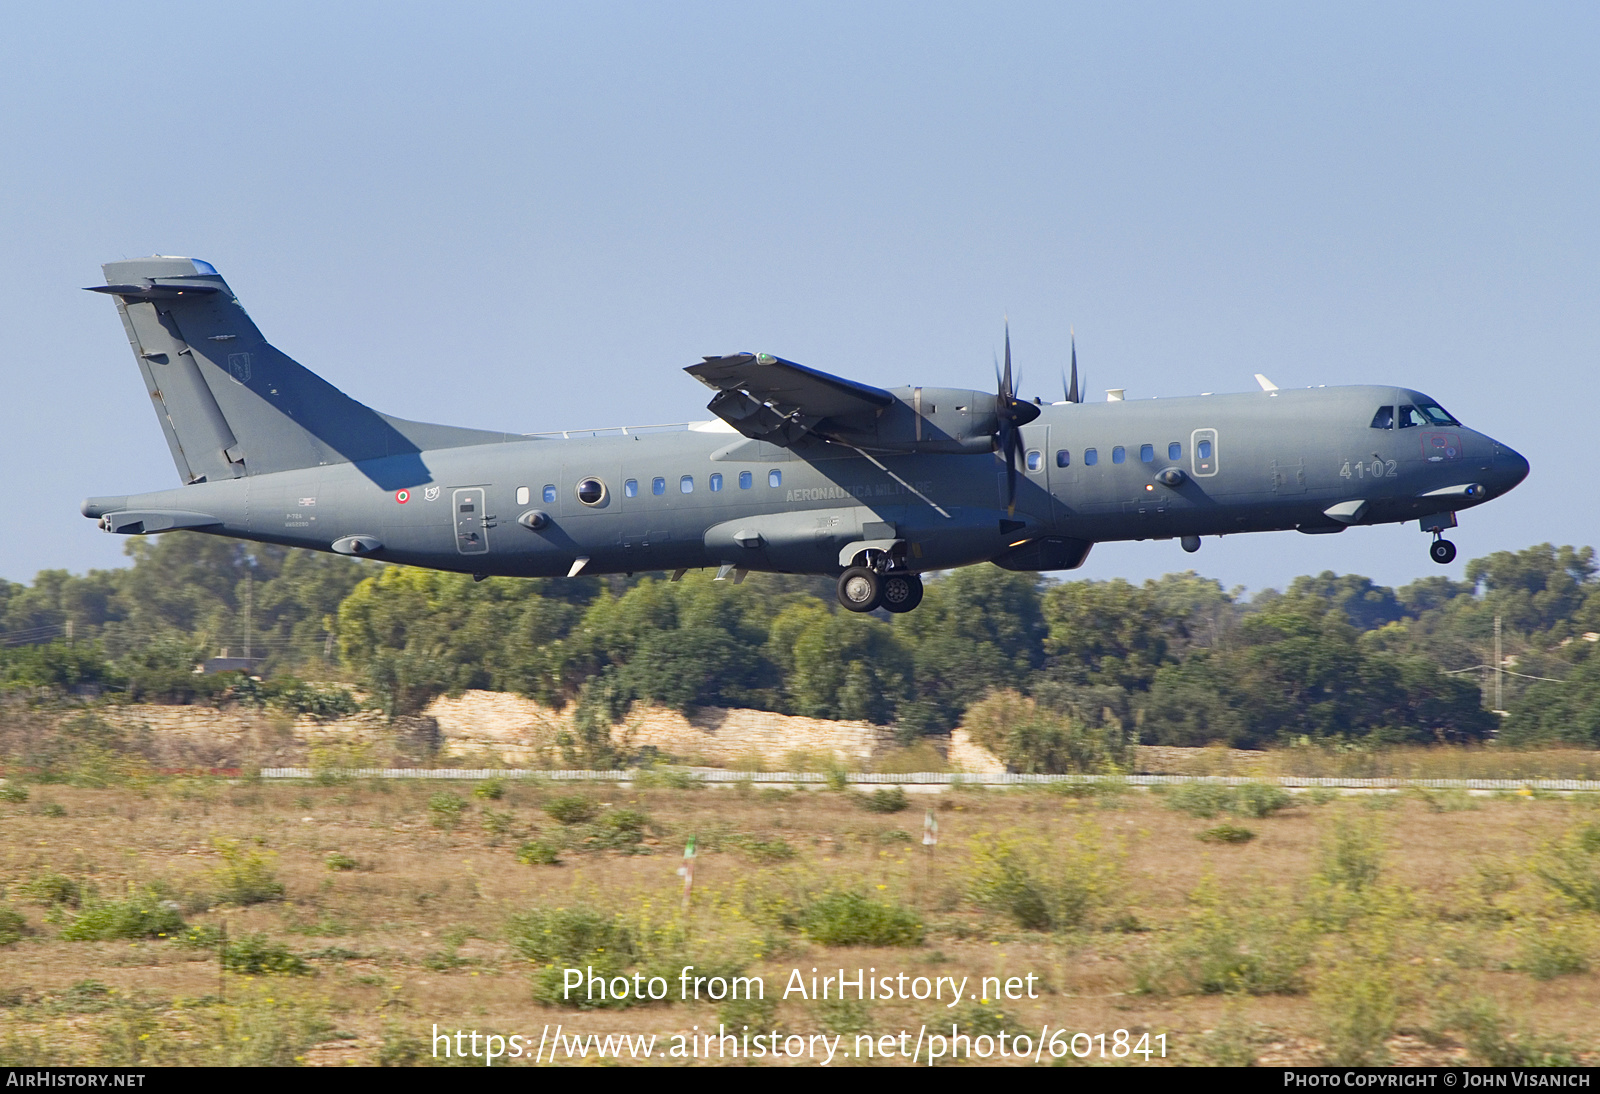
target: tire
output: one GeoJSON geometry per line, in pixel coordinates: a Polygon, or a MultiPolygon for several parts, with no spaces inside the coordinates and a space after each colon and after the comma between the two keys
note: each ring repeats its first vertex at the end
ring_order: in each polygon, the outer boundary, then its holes
{"type": "Polygon", "coordinates": [[[1441,539],[1434,542],[1429,549],[1430,557],[1437,563],[1442,565],[1451,563],[1455,559],[1457,552],[1455,545],[1449,540],[1441,539]]]}
{"type": "Polygon", "coordinates": [[[864,613],[872,611],[878,607],[881,595],[882,579],[873,570],[863,567],[852,567],[845,570],[838,580],[837,595],[842,606],[853,612],[864,613]]]}
{"type": "Polygon", "coordinates": [[[921,603],[924,590],[923,584],[919,576],[910,574],[891,574],[882,578],[880,598],[882,607],[889,612],[898,614],[912,611],[921,603]]]}

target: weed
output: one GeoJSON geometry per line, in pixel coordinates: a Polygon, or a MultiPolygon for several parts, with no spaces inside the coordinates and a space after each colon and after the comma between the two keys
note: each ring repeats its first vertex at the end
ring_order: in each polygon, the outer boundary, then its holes
{"type": "Polygon", "coordinates": [[[282,944],[273,942],[263,933],[247,935],[228,944],[224,950],[222,959],[224,967],[234,972],[252,975],[279,975],[310,976],[313,971],[307,963],[282,944]]]}
{"type": "Polygon", "coordinates": [[[454,792],[444,791],[433,794],[428,801],[429,822],[435,827],[448,830],[453,829],[459,824],[467,808],[467,801],[454,792]]]}
{"type": "Polygon", "coordinates": [[[21,804],[29,801],[30,791],[26,785],[12,781],[0,786],[0,802],[15,804],[21,804]]]}
{"type": "Polygon", "coordinates": [[[564,825],[575,825],[591,821],[599,812],[599,805],[590,798],[580,795],[570,795],[553,799],[545,804],[544,810],[551,818],[564,825]]]}
{"type": "Polygon", "coordinates": [[[799,918],[799,924],[806,937],[823,945],[846,946],[861,945],[884,946],[913,946],[922,943],[925,931],[919,916],[912,910],[898,904],[873,900],[853,891],[836,891],[820,897],[804,909],[799,918]]]}
{"type": "Polygon", "coordinates": [[[1581,829],[1569,832],[1560,839],[1548,844],[1533,864],[1535,872],[1545,884],[1578,909],[1590,912],[1600,912],[1600,825],[1590,825],[1581,829]]]}
{"type": "Polygon", "coordinates": [[[0,946],[10,945],[19,941],[27,931],[26,921],[22,914],[11,908],[0,906],[0,946]]]}
{"type": "Polygon", "coordinates": [[[771,1031],[776,1028],[777,998],[751,998],[747,996],[730,998],[722,1002],[717,1009],[717,1021],[730,1031],[746,1028],[755,1031],[771,1031]]]}
{"type": "Polygon", "coordinates": [[[82,893],[78,882],[65,875],[53,872],[46,872],[17,887],[17,894],[32,903],[47,906],[61,905],[75,907],[79,905],[82,893]]]}
{"type": "Polygon", "coordinates": [[[797,853],[794,847],[781,837],[763,838],[751,836],[735,837],[732,843],[757,862],[767,864],[787,861],[793,859],[797,853]]]}
{"type": "Polygon", "coordinates": [[[147,888],[142,890],[130,889],[126,900],[95,902],[87,905],[61,930],[61,938],[70,941],[94,941],[167,937],[177,936],[185,927],[177,904],[160,896],[156,891],[147,888]]]}
{"type": "Polygon", "coordinates": [[[382,1067],[412,1067],[423,1063],[429,1059],[429,1048],[424,1039],[415,1036],[393,1020],[384,1022],[382,1038],[377,1056],[377,1064],[382,1067]]]}
{"type": "Polygon", "coordinates": [[[982,833],[973,843],[970,895],[978,906],[1009,916],[1018,926],[1032,930],[1056,930],[1084,926],[1095,913],[1112,903],[1121,867],[1115,856],[1108,852],[1098,827],[1085,824],[1066,839],[1057,840],[1047,846],[1016,831],[998,836],[982,833]]]}
{"type": "Polygon", "coordinates": [[[39,815],[52,818],[61,818],[67,815],[67,809],[58,802],[49,801],[40,803],[36,810],[39,815]]]}
{"type": "Polygon", "coordinates": [[[1344,1066],[1373,1066],[1387,1063],[1389,1059],[1386,1042],[1395,1032],[1401,1005],[1401,987],[1386,962],[1367,955],[1359,955],[1335,964],[1319,973],[1314,998],[1323,1023],[1323,1038],[1329,1064],[1344,1066]]]}
{"type": "Polygon", "coordinates": [[[1244,1021],[1237,1009],[1230,1006],[1216,1027],[1206,1032],[1199,1041],[1198,1050],[1208,1064],[1220,1067],[1250,1067],[1255,1065],[1257,1057],[1255,1045],[1260,1036],[1260,1028],[1244,1021]]]}
{"type": "Polygon", "coordinates": [[[1510,1031],[1511,1024],[1491,998],[1479,996],[1463,1002],[1448,1002],[1443,1018],[1444,1027],[1459,1031],[1474,1062],[1493,1067],[1571,1067],[1578,1063],[1577,1055],[1572,1046],[1564,1041],[1537,1037],[1531,1030],[1510,1031]]]}
{"type": "Polygon", "coordinates": [[[330,851],[324,857],[324,866],[331,872],[345,872],[357,870],[360,864],[352,857],[339,851],[330,851]]]}
{"type": "Polygon", "coordinates": [[[1256,838],[1256,833],[1250,829],[1229,824],[1222,824],[1199,833],[1197,838],[1204,842],[1237,844],[1247,842],[1256,838]]]}
{"type": "Polygon", "coordinates": [[[842,1035],[850,1035],[864,1032],[872,1028],[872,1014],[870,1004],[863,1000],[841,998],[823,1000],[817,1003],[814,1009],[818,1021],[825,1032],[842,1035]]]}
{"type": "Polygon", "coordinates": [[[100,1013],[110,1008],[111,989],[101,981],[90,979],[75,981],[56,1001],[56,1005],[64,1012],[76,1014],[100,1013]]]}
{"type": "Polygon", "coordinates": [[[903,788],[896,786],[891,788],[879,788],[871,794],[862,797],[861,806],[869,812],[883,814],[890,814],[905,810],[910,803],[903,788]]]}
{"type": "Polygon", "coordinates": [[[1330,827],[1325,830],[1320,841],[1321,868],[1318,876],[1326,885],[1352,892],[1359,892],[1375,883],[1382,871],[1384,852],[1382,833],[1375,818],[1361,822],[1348,812],[1336,816],[1330,827]]]}
{"type": "Polygon", "coordinates": [[[1241,815],[1256,819],[1263,819],[1294,804],[1291,795],[1279,786],[1262,783],[1246,783],[1233,788],[1234,805],[1231,810],[1241,815]]]}
{"type": "Polygon", "coordinates": [[[1337,790],[1326,787],[1314,787],[1303,792],[1300,796],[1306,802],[1314,806],[1321,806],[1329,804],[1337,800],[1342,796],[1337,790]]]}
{"type": "Polygon", "coordinates": [[[492,836],[503,836],[509,833],[514,825],[515,818],[511,812],[484,809],[481,819],[483,830],[492,836]]]}
{"type": "Polygon", "coordinates": [[[827,771],[826,778],[826,785],[829,790],[838,791],[845,791],[849,785],[848,772],[842,768],[835,767],[827,771]]]}
{"type": "Polygon", "coordinates": [[[505,780],[498,778],[492,778],[479,783],[473,790],[473,796],[481,800],[492,801],[498,801],[504,798],[507,790],[505,780]]]}
{"type": "Polygon", "coordinates": [[[1242,899],[1226,897],[1209,874],[1190,898],[1196,909],[1186,931],[1170,951],[1171,967],[1186,981],[1190,989],[1206,994],[1239,993],[1254,995],[1296,994],[1304,989],[1304,971],[1311,959],[1311,934],[1308,925],[1295,921],[1291,912],[1270,908],[1264,899],[1242,899]]]}
{"type": "Polygon", "coordinates": [[[975,1036],[995,1036],[1016,1026],[1014,1017],[994,1004],[991,1000],[985,999],[981,1001],[967,1001],[957,1008],[955,1020],[961,1030],[975,1036]]]}
{"type": "Polygon", "coordinates": [[[1209,819],[1231,809],[1234,799],[1231,788],[1223,785],[1204,783],[1187,783],[1170,790],[1166,795],[1166,803],[1169,808],[1197,817],[1209,819]]]}
{"type": "Polygon", "coordinates": [[[691,771],[674,768],[642,768],[635,773],[634,784],[637,789],[660,789],[691,790],[701,787],[704,781],[702,777],[691,771]]]}
{"type": "Polygon", "coordinates": [[[244,906],[281,900],[285,893],[285,886],[277,878],[274,866],[275,856],[269,852],[246,848],[242,841],[219,839],[213,841],[214,847],[223,860],[223,864],[214,873],[220,896],[224,901],[244,906]]]}
{"type": "Polygon", "coordinates": [[[1584,941],[1572,925],[1546,922],[1533,924],[1522,933],[1518,966],[1535,980],[1546,981],[1561,976],[1587,972],[1590,966],[1585,951],[1584,941]]]}
{"type": "Polygon", "coordinates": [[[558,849],[543,840],[529,840],[520,846],[516,854],[516,860],[520,863],[527,865],[553,865],[558,863],[558,849]]]}

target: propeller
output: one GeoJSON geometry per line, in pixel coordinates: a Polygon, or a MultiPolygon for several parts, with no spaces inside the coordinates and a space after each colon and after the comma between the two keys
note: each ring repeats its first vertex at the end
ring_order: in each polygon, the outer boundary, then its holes
{"type": "Polygon", "coordinates": [[[1041,411],[1037,405],[1017,398],[1013,377],[1008,321],[1005,332],[1005,359],[1003,375],[997,375],[999,392],[996,401],[996,411],[998,422],[996,441],[1006,465],[1008,515],[1014,515],[1017,473],[1017,458],[1023,447],[1020,428],[1036,419],[1041,411]]]}
{"type": "Polygon", "coordinates": [[[1071,349],[1071,375],[1070,386],[1063,376],[1063,386],[1065,401],[1069,403],[1078,403],[1082,401],[1079,391],[1079,372],[1076,358],[1075,339],[1075,331],[1071,331],[1072,342],[1071,349]]]}

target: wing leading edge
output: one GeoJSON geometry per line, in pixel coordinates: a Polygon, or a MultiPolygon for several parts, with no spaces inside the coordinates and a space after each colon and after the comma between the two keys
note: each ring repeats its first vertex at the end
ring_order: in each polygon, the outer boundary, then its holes
{"type": "Polygon", "coordinates": [[[838,377],[767,354],[740,354],[707,358],[684,370],[717,392],[707,408],[745,436],[787,446],[813,434],[825,438],[837,432],[855,432],[871,428],[872,421],[899,400],[886,390],[838,377]]]}

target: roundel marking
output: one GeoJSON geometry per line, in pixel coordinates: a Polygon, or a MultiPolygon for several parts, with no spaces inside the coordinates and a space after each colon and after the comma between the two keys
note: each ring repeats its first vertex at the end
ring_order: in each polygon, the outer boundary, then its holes
{"type": "Polygon", "coordinates": [[[400,504],[404,504],[408,502],[410,498],[410,491],[403,489],[396,492],[395,497],[396,502],[400,504]]]}

